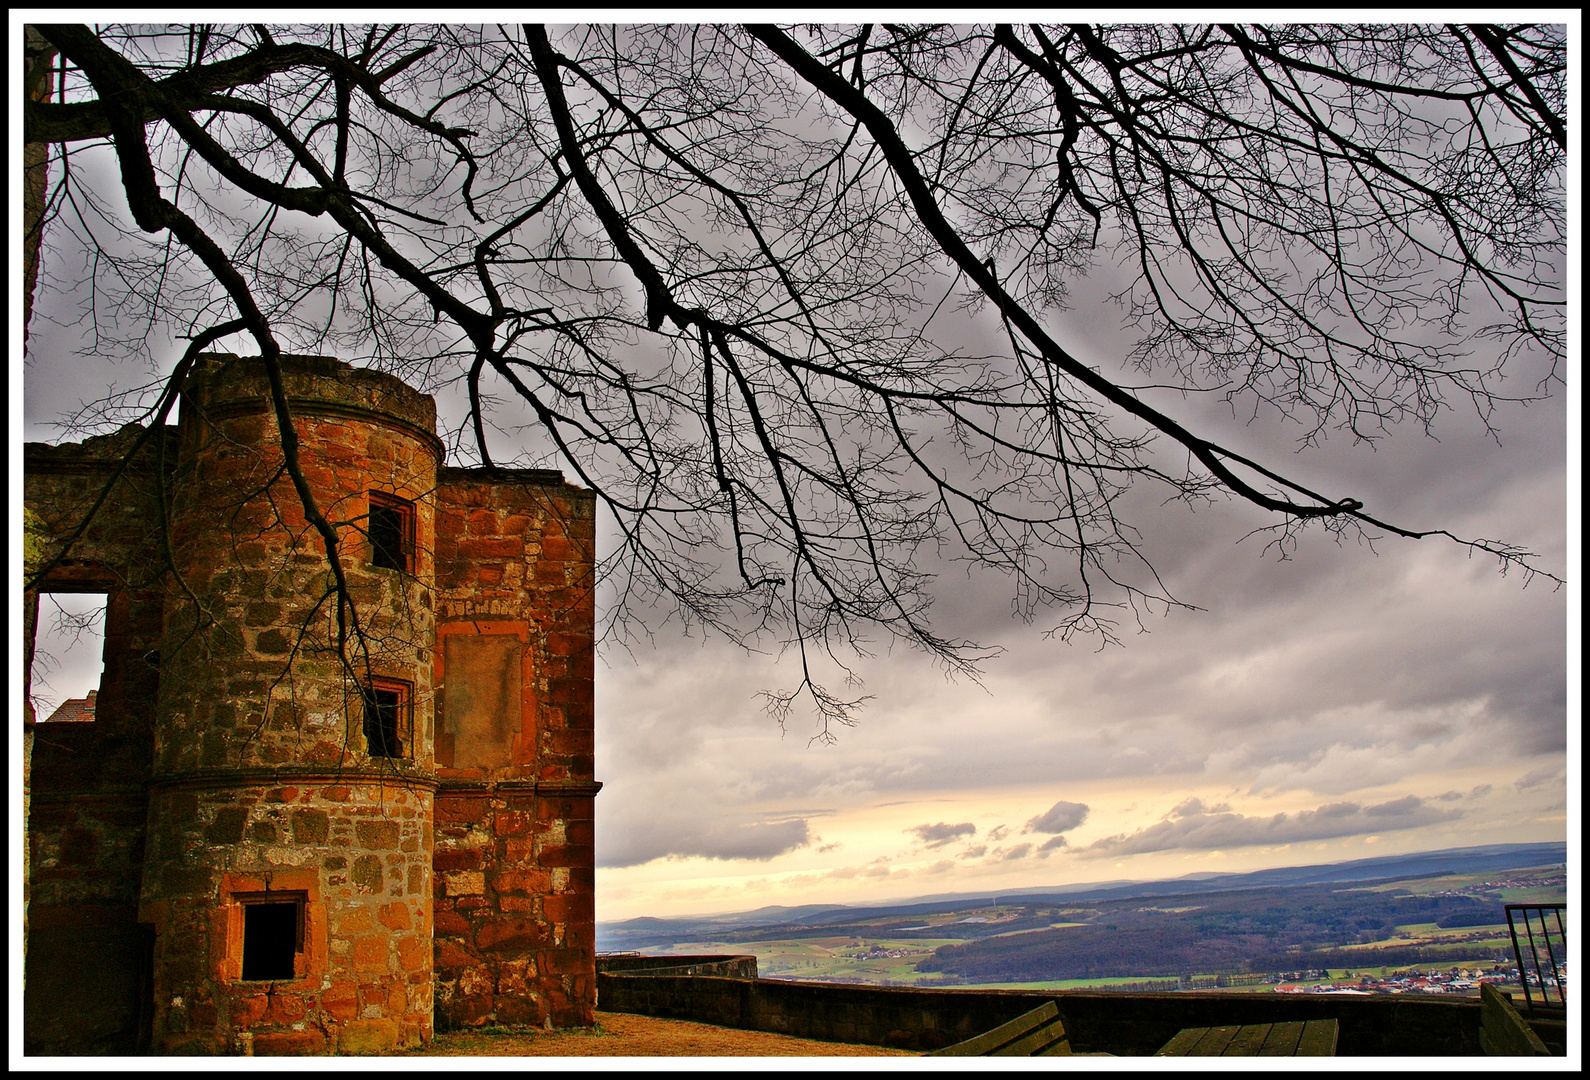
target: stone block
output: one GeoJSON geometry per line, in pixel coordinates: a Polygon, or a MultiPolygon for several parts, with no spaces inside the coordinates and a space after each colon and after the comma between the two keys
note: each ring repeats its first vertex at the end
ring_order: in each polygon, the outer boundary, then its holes
{"type": "Polygon", "coordinates": [[[361,892],[378,892],[382,883],[382,868],[380,858],[374,855],[361,855],[353,862],[352,879],[361,892]]]}
{"type": "Polygon", "coordinates": [[[443,883],[445,895],[449,896],[482,895],[485,890],[485,874],[480,871],[462,871],[439,875],[443,883]]]}
{"type": "Polygon", "coordinates": [[[253,1052],[255,1056],[286,1056],[321,1054],[326,1046],[325,1034],[313,1028],[302,1031],[279,1032],[256,1034],[253,1039],[253,1052]]]}
{"type": "Polygon", "coordinates": [[[467,933],[470,925],[468,921],[451,909],[439,907],[434,911],[434,933],[439,937],[446,935],[462,935],[467,933]]]}
{"type": "Polygon", "coordinates": [[[433,871],[439,874],[448,871],[479,869],[481,863],[481,852],[477,849],[437,849],[433,855],[432,864],[433,871]]]}
{"type": "Polygon", "coordinates": [[[422,970],[428,961],[432,959],[433,949],[430,943],[418,935],[411,934],[398,937],[396,941],[399,957],[399,966],[405,971],[412,972],[422,970]]]}
{"type": "Polygon", "coordinates": [[[435,817],[437,822],[478,822],[484,818],[488,809],[487,801],[483,798],[462,798],[446,797],[437,799],[435,807],[435,817]]]}
{"type": "Polygon", "coordinates": [[[442,972],[457,971],[478,964],[479,958],[452,942],[437,942],[434,952],[434,965],[440,978],[442,972]]]}
{"type": "Polygon", "coordinates": [[[400,825],[393,821],[361,821],[356,824],[355,829],[358,844],[363,848],[377,850],[391,850],[398,846],[400,835],[400,825]]]}
{"type": "Polygon", "coordinates": [[[541,942],[545,937],[545,929],[536,920],[516,917],[505,917],[481,923],[475,930],[475,946],[484,952],[498,952],[519,950],[541,942]]]}
{"type": "Polygon", "coordinates": [[[388,966],[388,943],[385,935],[373,934],[355,939],[353,946],[353,961],[355,970],[367,972],[376,971],[385,971],[388,966]]]}
{"type": "Polygon", "coordinates": [[[246,1030],[258,1022],[264,1015],[270,1004],[268,996],[261,994],[246,994],[235,997],[232,1002],[231,1017],[232,1026],[239,1030],[246,1030]]]}
{"type": "Polygon", "coordinates": [[[248,816],[247,807],[223,806],[216,810],[213,821],[205,831],[205,841],[209,844],[236,844],[242,840],[248,816]]]}
{"type": "Polygon", "coordinates": [[[459,541],[458,547],[459,554],[466,558],[476,560],[510,558],[522,558],[524,550],[523,542],[515,538],[467,538],[459,541]]]}
{"type": "Polygon", "coordinates": [[[400,1027],[397,1021],[384,1018],[376,1018],[350,1021],[342,1025],[338,1034],[338,1051],[347,1054],[379,1054],[388,1052],[397,1046],[400,1034],[400,1027]]]}
{"type": "Polygon", "coordinates": [[[354,983],[340,980],[333,982],[332,986],[321,993],[320,1000],[321,1008],[329,1015],[338,1020],[349,1020],[355,1017],[358,1011],[357,989],[354,983]]]}
{"type": "Polygon", "coordinates": [[[323,810],[306,809],[294,810],[288,820],[292,822],[294,843],[313,845],[324,844],[331,829],[331,817],[323,810]]]}
{"type": "Polygon", "coordinates": [[[301,995],[278,993],[271,995],[264,1017],[266,1021],[279,1024],[291,1024],[303,1019],[307,1012],[306,1004],[301,995]]]}
{"type": "Polygon", "coordinates": [[[505,894],[536,895],[547,892],[550,885],[550,875],[544,870],[507,869],[493,873],[491,881],[493,890],[500,895],[505,894]]]}

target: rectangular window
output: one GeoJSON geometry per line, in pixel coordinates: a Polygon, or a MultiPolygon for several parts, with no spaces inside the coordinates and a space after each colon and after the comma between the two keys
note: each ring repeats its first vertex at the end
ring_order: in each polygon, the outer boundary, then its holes
{"type": "Polygon", "coordinates": [[[369,504],[368,533],[372,548],[372,562],[374,566],[411,573],[414,547],[414,533],[415,509],[413,503],[384,493],[369,492],[369,504]]]}
{"type": "Polygon", "coordinates": [[[304,949],[304,897],[300,894],[267,893],[235,897],[243,906],[243,932],[241,978],[246,981],[289,981],[295,977],[295,960],[304,949]]]}
{"type": "Polygon", "coordinates": [[[363,704],[363,729],[369,755],[373,757],[401,758],[406,756],[405,747],[409,739],[411,724],[411,689],[409,684],[398,680],[378,679],[365,688],[363,704]]]}
{"type": "Polygon", "coordinates": [[[31,661],[30,692],[38,721],[93,721],[96,717],[97,695],[103,676],[108,594],[104,591],[46,591],[38,594],[31,661]]]}

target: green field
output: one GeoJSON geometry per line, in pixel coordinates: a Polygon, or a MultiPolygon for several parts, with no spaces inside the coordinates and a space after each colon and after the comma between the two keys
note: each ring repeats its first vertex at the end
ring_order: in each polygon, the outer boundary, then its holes
{"type": "MultiPolygon", "coordinates": [[[[927,913],[870,915],[836,926],[758,927],[739,934],[646,948],[651,954],[751,953],[763,977],[901,986],[974,986],[1015,989],[1158,989],[1176,976],[1166,970],[1134,974],[1140,965],[1178,971],[1199,989],[1219,973],[1327,969],[1335,982],[1348,975],[1381,978],[1409,970],[1512,970],[1512,941],[1505,923],[1442,927],[1436,922],[1498,910],[1501,903],[1553,903],[1567,895],[1563,867],[1543,867],[1503,872],[1463,873],[1353,886],[1294,886],[1135,900],[1123,897],[1085,902],[989,903],[927,913]],[[943,958],[968,954],[968,950],[1000,950],[992,964],[951,966],[943,958]],[[1089,946],[1104,958],[1103,969],[1083,970],[1076,960],[1089,946]],[[1244,953],[1209,948],[1242,935],[1244,953]],[[1037,978],[1050,972],[1092,976],[1088,978],[1037,978]],[[1053,961],[1034,962],[1035,950],[1047,950],[1053,961]],[[1180,947],[1175,968],[1166,958],[1180,947]]],[[[1228,984],[1230,993],[1270,993],[1275,983],[1228,984]]]]}

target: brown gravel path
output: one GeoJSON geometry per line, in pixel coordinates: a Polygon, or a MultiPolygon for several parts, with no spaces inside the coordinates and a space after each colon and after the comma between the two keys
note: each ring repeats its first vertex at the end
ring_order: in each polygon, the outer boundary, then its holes
{"type": "Polygon", "coordinates": [[[862,1045],[830,1043],[767,1032],[747,1031],[684,1021],[629,1014],[596,1011],[596,1028],[547,1032],[532,1028],[498,1029],[490,1033],[457,1032],[438,1035],[429,1047],[411,1052],[409,1056],[737,1056],[848,1056],[913,1056],[907,1051],[862,1045]]]}

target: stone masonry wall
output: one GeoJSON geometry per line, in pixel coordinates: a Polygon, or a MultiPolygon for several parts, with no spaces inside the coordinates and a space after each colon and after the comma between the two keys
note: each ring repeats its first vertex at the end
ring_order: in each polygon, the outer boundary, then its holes
{"type": "Polygon", "coordinates": [[[580,1026],[593,1022],[594,984],[594,882],[591,871],[578,867],[580,841],[590,846],[589,796],[558,798],[535,794],[535,785],[504,784],[443,792],[437,802],[435,926],[438,1028],[445,1030],[491,1023],[580,1026]]]}
{"type": "Polygon", "coordinates": [[[499,743],[482,733],[470,755],[463,754],[465,719],[447,716],[446,702],[465,700],[451,679],[482,677],[480,671],[447,673],[445,644],[438,647],[438,790],[435,868],[437,1023],[443,1029],[497,1022],[588,1026],[594,1019],[594,814],[592,674],[594,503],[590,493],[563,484],[558,473],[499,470],[442,470],[436,536],[438,637],[443,642],[471,635],[513,636],[522,642],[520,701],[499,743]]]}
{"type": "Polygon", "coordinates": [[[433,492],[441,448],[434,435],[434,403],[391,377],[322,358],[283,358],[304,477],[325,517],[342,527],[341,560],[357,617],[341,642],[329,560],[285,472],[259,361],[212,355],[197,366],[182,400],[182,464],[174,480],[172,548],[186,591],[173,594],[164,611],[166,673],[161,688],[141,915],[155,926],[153,1042],[156,1052],[265,1053],[383,1050],[428,1040],[431,1033],[430,876],[433,800],[431,693],[433,492]],[[303,941],[291,980],[242,981],[244,907],[274,894],[302,904],[303,941]],[[411,501],[417,544],[407,572],[375,566],[366,528],[372,490],[411,501]],[[363,727],[363,687],[370,677],[401,680],[411,690],[402,713],[403,757],[368,754],[363,727]]]}
{"type": "MultiPolygon", "coordinates": [[[[174,447],[163,431],[115,484],[105,506],[68,555],[48,573],[45,590],[104,592],[107,602],[99,705],[93,722],[36,724],[28,776],[28,938],[24,980],[25,1050],[34,1054],[60,1053],[73,1048],[109,1055],[138,1050],[142,1016],[147,1008],[147,936],[136,920],[146,837],[147,798],[144,786],[150,775],[161,628],[162,588],[155,538],[161,464],[155,451],[174,447]]],[[[117,434],[52,446],[29,444],[24,451],[24,500],[44,541],[42,556],[52,558],[112,477],[112,468],[145,430],[131,425],[117,434]]],[[[31,645],[43,598],[30,591],[24,599],[27,642],[31,645]]]]}
{"type": "Polygon", "coordinates": [[[151,846],[165,896],[210,898],[208,904],[157,902],[144,908],[160,929],[156,968],[164,985],[187,990],[157,997],[154,1021],[167,1053],[361,1053],[415,1045],[430,1038],[432,1005],[430,872],[432,799],[428,784],[359,784],[335,777],[299,774],[286,781],[168,788],[157,793],[152,817],[163,824],[151,846]],[[307,901],[304,956],[294,979],[262,983],[239,983],[241,912],[228,896],[274,891],[303,894],[307,901]],[[242,861],[235,856],[246,844],[256,857],[242,861]]]}

